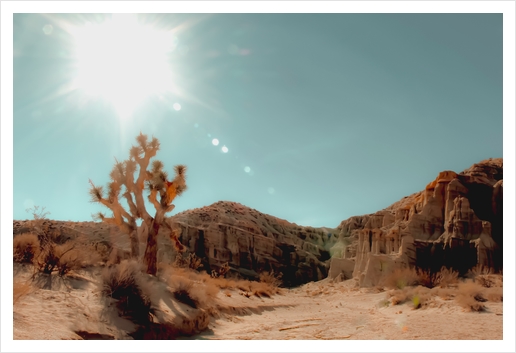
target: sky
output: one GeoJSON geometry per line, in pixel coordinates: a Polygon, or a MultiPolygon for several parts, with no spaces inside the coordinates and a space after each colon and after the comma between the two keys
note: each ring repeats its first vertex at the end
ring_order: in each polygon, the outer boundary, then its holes
{"type": "Polygon", "coordinates": [[[105,186],[115,159],[124,160],[139,131],[159,139],[162,147],[156,156],[170,173],[175,164],[186,164],[188,190],[173,202],[177,206],[170,215],[223,200],[233,201],[303,226],[334,227],[350,216],[374,213],[408,195],[421,190],[444,169],[459,172],[484,159],[503,157],[502,57],[502,14],[242,14],[142,14],[135,16],[60,14],[14,14],[13,61],[13,209],[14,219],[31,219],[26,209],[35,205],[45,208],[52,220],[90,221],[93,213],[109,210],[90,202],[88,181],[105,186]]]}

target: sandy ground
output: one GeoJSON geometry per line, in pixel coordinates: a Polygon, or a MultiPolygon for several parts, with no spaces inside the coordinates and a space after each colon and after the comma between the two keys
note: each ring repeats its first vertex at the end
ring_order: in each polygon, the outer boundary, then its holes
{"type": "MultiPolygon", "coordinates": [[[[188,339],[215,340],[428,340],[503,340],[503,303],[486,302],[486,312],[466,312],[452,300],[446,300],[436,297],[425,307],[414,310],[409,303],[398,305],[385,305],[386,292],[375,292],[371,290],[353,288],[350,281],[335,283],[326,280],[316,283],[310,283],[295,289],[285,289],[283,293],[270,298],[246,297],[237,290],[220,292],[217,299],[220,305],[228,309],[224,313],[212,319],[207,330],[188,339]]],[[[33,286],[31,292],[17,300],[13,309],[13,339],[18,340],[62,340],[83,338],[75,332],[81,330],[99,334],[89,338],[124,338],[121,332],[124,322],[115,326],[102,316],[103,309],[93,277],[82,274],[74,279],[53,283],[53,289],[37,289],[33,286]]],[[[18,272],[16,279],[28,279],[28,274],[18,272]]],[[[176,303],[178,311],[185,311],[184,307],[176,303]]]]}

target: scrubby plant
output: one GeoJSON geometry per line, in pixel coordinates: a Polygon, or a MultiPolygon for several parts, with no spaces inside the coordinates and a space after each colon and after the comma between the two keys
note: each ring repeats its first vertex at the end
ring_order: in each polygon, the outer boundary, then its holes
{"type": "Polygon", "coordinates": [[[146,226],[147,232],[147,242],[144,257],[144,262],[147,273],[155,276],[157,272],[157,236],[160,228],[165,227],[170,231],[170,235],[176,248],[180,252],[184,251],[184,247],[178,239],[178,233],[165,219],[165,215],[174,209],[173,200],[186,190],[186,165],[175,165],[175,177],[170,180],[162,162],[158,160],[150,161],[156,154],[160,147],[160,142],[154,136],[149,142],[147,136],[141,133],[136,137],[137,145],[130,148],[128,159],[122,162],[116,161],[111,173],[106,196],[102,186],[96,186],[90,179],[90,194],[93,202],[99,203],[112,210],[112,217],[106,217],[103,213],[98,213],[95,218],[107,223],[116,225],[129,236],[131,243],[131,254],[133,258],[139,258],[139,247],[136,219],[142,219],[146,226]],[[155,209],[154,217],[150,215],[146,209],[143,194],[145,189],[148,193],[148,199],[155,209]],[[120,204],[120,196],[124,197],[128,207],[128,211],[120,204]]]}
{"type": "Polygon", "coordinates": [[[485,311],[485,306],[483,303],[487,301],[485,297],[485,292],[484,288],[475,282],[468,281],[459,284],[458,288],[458,292],[455,298],[458,304],[460,305],[468,311],[485,311]]]}
{"type": "Polygon", "coordinates": [[[41,247],[43,247],[50,243],[60,243],[64,242],[60,229],[54,228],[50,222],[47,217],[51,212],[45,211],[45,207],[35,206],[31,208],[25,210],[33,216],[33,218],[29,223],[31,227],[31,231],[38,237],[41,247]]]}
{"type": "Polygon", "coordinates": [[[148,323],[153,312],[150,296],[151,292],[150,283],[145,279],[140,267],[142,265],[133,260],[125,260],[118,264],[104,269],[101,274],[101,294],[106,298],[113,298],[116,302],[116,306],[122,317],[128,318],[134,322],[142,324],[148,323]]]}
{"type": "Polygon", "coordinates": [[[259,275],[259,278],[260,282],[269,284],[274,287],[278,287],[282,285],[282,274],[280,273],[276,275],[273,270],[269,272],[264,272],[259,275]]]}
{"type": "Polygon", "coordinates": [[[492,268],[478,265],[468,271],[467,276],[483,287],[487,288],[494,287],[503,287],[503,277],[501,273],[495,274],[492,268]]]}
{"type": "Polygon", "coordinates": [[[36,234],[30,233],[22,233],[24,234],[16,235],[13,239],[13,260],[16,262],[28,263],[32,263],[38,256],[40,252],[40,243],[38,238],[36,234]]]}
{"type": "Polygon", "coordinates": [[[185,257],[183,253],[178,253],[175,260],[173,264],[173,267],[182,268],[189,268],[193,270],[197,270],[203,266],[202,264],[202,260],[193,253],[191,253],[186,256],[185,257]]]}
{"type": "Polygon", "coordinates": [[[36,268],[40,273],[49,274],[56,272],[61,276],[63,276],[71,270],[77,269],[81,267],[81,261],[82,253],[76,249],[76,244],[73,242],[69,242],[61,245],[53,243],[50,243],[44,246],[38,258],[35,262],[36,268]]]}
{"type": "Polygon", "coordinates": [[[229,272],[230,268],[228,263],[226,262],[220,267],[216,270],[212,270],[211,275],[212,278],[216,278],[223,277],[229,272]]]}
{"type": "Polygon", "coordinates": [[[380,283],[380,285],[391,289],[402,289],[408,286],[413,286],[419,284],[419,277],[415,269],[411,268],[397,268],[389,274],[384,277],[380,283]]]}
{"type": "Polygon", "coordinates": [[[435,272],[418,269],[416,271],[418,278],[418,282],[419,284],[428,288],[433,288],[438,286],[443,288],[458,282],[458,277],[459,275],[457,271],[454,271],[443,266],[439,272],[435,272]]]}

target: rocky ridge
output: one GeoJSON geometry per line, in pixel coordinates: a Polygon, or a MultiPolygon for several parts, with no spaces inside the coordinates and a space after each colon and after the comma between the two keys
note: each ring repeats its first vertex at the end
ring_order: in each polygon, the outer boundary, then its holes
{"type": "Polygon", "coordinates": [[[362,287],[378,284],[386,268],[409,265],[436,272],[442,266],[451,267],[463,273],[477,264],[497,269],[502,268],[503,224],[503,159],[499,158],[481,161],[460,173],[449,171],[442,172],[420,192],[408,196],[386,208],[373,214],[352,217],[341,222],[339,226],[339,240],[334,248],[342,250],[341,256],[332,259],[331,278],[340,275],[358,278],[362,287]]]}

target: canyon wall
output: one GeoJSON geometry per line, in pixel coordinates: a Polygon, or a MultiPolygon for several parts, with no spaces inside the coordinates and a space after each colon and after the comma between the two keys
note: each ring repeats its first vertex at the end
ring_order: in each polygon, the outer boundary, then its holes
{"type": "Polygon", "coordinates": [[[443,171],[420,192],[407,196],[385,209],[369,215],[352,217],[339,224],[339,240],[337,244],[346,244],[342,257],[354,262],[353,277],[358,278],[362,286],[376,285],[387,268],[402,266],[414,266],[425,270],[436,271],[443,266],[454,268],[462,274],[477,264],[499,270],[502,266],[503,226],[503,159],[489,159],[479,163],[458,174],[452,171],[443,171]]]}

